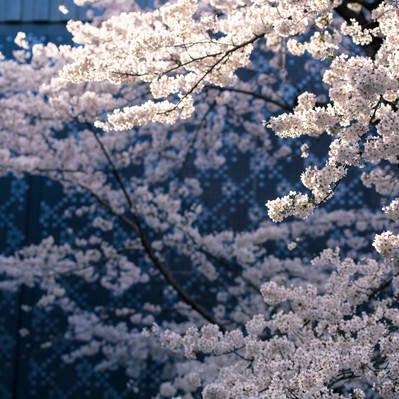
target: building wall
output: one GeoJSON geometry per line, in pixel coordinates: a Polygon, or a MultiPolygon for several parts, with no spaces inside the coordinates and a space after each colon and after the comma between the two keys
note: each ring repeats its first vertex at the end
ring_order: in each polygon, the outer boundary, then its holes
{"type": "Polygon", "coordinates": [[[83,19],[85,16],[85,8],[77,7],[73,2],[73,0],[0,0],[0,22],[51,22],[56,22],[65,21],[72,18],[77,19],[83,19]],[[67,15],[61,13],[58,8],[61,3],[68,8],[69,12],[67,15]]]}

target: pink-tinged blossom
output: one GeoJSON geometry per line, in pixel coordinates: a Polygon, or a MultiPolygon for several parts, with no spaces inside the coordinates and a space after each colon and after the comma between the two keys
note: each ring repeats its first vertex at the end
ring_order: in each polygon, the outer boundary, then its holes
{"type": "MultiPolygon", "coordinates": [[[[93,5],[105,11],[90,22],[68,21],[68,28],[77,46],[31,45],[22,31],[16,35],[13,60],[1,59],[0,173],[43,175],[59,183],[64,190],[87,194],[92,199],[76,209],[67,209],[64,216],[87,220],[88,234],[65,244],[50,237],[0,259],[0,288],[14,290],[21,285],[40,287],[42,294],[37,305],[47,308],[58,306],[69,316],[66,338],[78,341],[81,345],[63,358],[70,363],[86,356],[101,356],[98,371],[123,367],[131,380],[137,379],[148,358],[155,359],[171,370],[160,386],[157,398],[191,399],[200,395],[205,399],[364,398],[372,395],[395,399],[399,393],[398,231],[399,93],[399,11],[389,2],[363,4],[324,0],[274,1],[252,0],[178,0],[144,11],[132,0],[75,0],[76,5],[93,5]],[[208,189],[196,175],[182,176],[192,168],[217,171],[227,163],[221,148],[227,143],[238,152],[251,157],[251,166],[257,171],[295,157],[288,145],[278,146],[274,138],[301,140],[301,155],[308,163],[296,175],[308,193],[286,189],[289,194],[267,201],[264,219],[248,229],[220,228],[205,233],[198,223],[205,214],[197,199],[208,189]],[[174,303],[145,303],[142,308],[99,308],[82,311],[65,288],[65,276],[72,276],[119,296],[161,277],[165,294],[174,303]],[[383,213],[364,209],[327,211],[323,207],[352,170],[363,169],[362,184],[382,195],[395,197],[383,203],[383,213]],[[183,288],[167,252],[183,259],[189,273],[208,287],[217,287],[206,300],[183,288]],[[298,88],[291,76],[286,59],[300,56],[309,57],[302,63],[311,83],[307,89],[298,88]],[[320,167],[312,163],[316,140],[325,142],[325,161],[320,167]],[[115,243],[109,235],[122,228],[129,232],[129,238],[115,243]],[[269,248],[289,248],[288,257],[280,258],[269,248]],[[325,250],[315,250],[311,244],[325,238],[325,250]],[[319,84],[326,90],[322,97],[309,91],[319,84]],[[255,78],[242,79],[241,71],[253,73],[255,78]],[[294,89],[285,95],[282,82],[294,89]]],[[[227,196],[234,192],[227,181],[220,188],[227,196]]]]}

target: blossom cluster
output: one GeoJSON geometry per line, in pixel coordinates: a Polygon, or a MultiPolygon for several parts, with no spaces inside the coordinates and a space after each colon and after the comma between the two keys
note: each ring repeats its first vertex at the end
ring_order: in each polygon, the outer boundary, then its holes
{"type": "MultiPolygon", "coordinates": [[[[100,355],[99,371],[123,366],[130,378],[137,378],[147,357],[161,362],[166,370],[157,398],[193,399],[288,398],[396,398],[399,394],[399,319],[397,299],[399,292],[399,182],[397,168],[399,161],[398,110],[399,88],[399,20],[395,7],[385,2],[350,3],[326,0],[176,0],[145,11],[129,0],[74,0],[77,5],[89,4],[104,10],[90,22],[71,21],[67,24],[76,46],[32,45],[23,32],[16,35],[14,59],[0,61],[1,112],[0,119],[0,174],[47,176],[66,190],[89,194],[88,203],[63,216],[87,222],[86,236],[77,236],[67,244],[50,237],[8,256],[0,256],[0,288],[16,290],[20,285],[37,286],[44,292],[37,305],[45,307],[60,306],[68,316],[69,329],[65,336],[82,344],[64,359],[72,363],[85,356],[100,355]],[[198,199],[208,189],[193,171],[217,170],[226,163],[223,146],[249,157],[252,162],[272,166],[296,156],[274,136],[299,142],[306,165],[298,179],[309,192],[288,189],[288,194],[267,202],[269,220],[256,221],[257,226],[237,231],[232,220],[229,228],[203,232],[198,223],[205,216],[198,199]],[[95,307],[91,312],[80,308],[65,288],[68,275],[120,297],[127,292],[139,292],[143,286],[163,285],[163,295],[173,302],[170,308],[162,300],[144,303],[141,309],[95,307]],[[362,170],[361,183],[386,197],[381,203],[382,213],[365,209],[327,211],[323,208],[352,171],[362,170]],[[288,60],[296,60],[309,77],[306,88],[296,86],[288,60]],[[179,277],[179,272],[191,273],[197,286],[203,284],[209,296],[202,298],[179,277]],[[323,166],[313,164],[313,144],[325,142],[323,166]],[[130,239],[112,241],[112,232],[125,231],[130,239]],[[276,255],[281,247],[290,250],[285,258],[276,255]],[[317,83],[325,95],[314,92],[317,83]],[[176,270],[181,259],[185,270],[176,270]]],[[[220,192],[232,196],[231,185],[222,181],[220,192]]]]}

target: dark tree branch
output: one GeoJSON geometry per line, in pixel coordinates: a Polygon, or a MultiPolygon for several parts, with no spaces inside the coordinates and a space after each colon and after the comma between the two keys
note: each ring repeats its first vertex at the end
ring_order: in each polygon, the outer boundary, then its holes
{"type": "Polygon", "coordinates": [[[133,214],[133,220],[131,220],[126,216],[115,211],[110,204],[105,201],[88,187],[80,183],[76,183],[79,187],[89,193],[96,201],[113,215],[119,219],[122,223],[131,229],[137,234],[144,249],[147,255],[150,259],[155,267],[161,274],[169,285],[174,289],[180,298],[196,312],[209,322],[218,326],[223,333],[225,330],[224,326],[220,323],[201,306],[198,304],[188,295],[163,264],[153,250],[143,231],[138,218],[137,215],[133,214]]]}
{"type": "Polygon", "coordinates": [[[234,92],[247,95],[256,98],[263,100],[268,103],[271,103],[287,111],[292,111],[293,107],[287,104],[283,103],[279,101],[263,95],[262,94],[246,90],[236,88],[232,87],[222,87],[214,85],[206,85],[205,84],[204,89],[210,90],[212,89],[222,91],[227,91],[234,92]]]}

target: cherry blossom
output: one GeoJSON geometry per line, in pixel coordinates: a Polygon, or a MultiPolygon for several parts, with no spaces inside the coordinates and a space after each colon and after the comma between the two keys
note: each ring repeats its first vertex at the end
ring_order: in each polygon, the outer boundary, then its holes
{"type": "MultiPolygon", "coordinates": [[[[134,382],[148,357],[156,360],[168,370],[156,398],[194,399],[287,398],[396,398],[399,393],[398,292],[399,288],[398,177],[399,22],[397,5],[385,1],[353,2],[334,0],[273,0],[176,0],[145,10],[129,0],[74,0],[77,6],[89,5],[103,11],[94,15],[89,9],[90,22],[68,21],[74,45],[32,44],[22,31],[16,36],[13,58],[0,60],[1,113],[0,120],[0,175],[41,175],[59,183],[63,190],[87,195],[89,200],[75,211],[66,210],[64,218],[78,218],[88,224],[84,236],[70,230],[73,240],[66,243],[51,237],[0,258],[1,289],[17,290],[20,285],[40,287],[42,295],[36,306],[62,308],[70,324],[64,338],[76,340],[80,346],[63,357],[66,362],[78,362],[81,357],[100,355],[99,371],[123,367],[134,382]],[[295,157],[305,165],[296,175],[305,192],[295,187],[267,202],[264,217],[252,228],[236,229],[232,220],[229,227],[205,231],[198,226],[204,211],[197,200],[206,189],[199,176],[186,171],[216,171],[227,163],[221,148],[226,145],[254,160],[260,160],[271,166],[295,157]],[[128,291],[162,283],[164,296],[172,299],[171,309],[152,298],[139,309],[125,307],[84,310],[69,296],[65,281],[72,276],[120,297],[128,291]],[[352,174],[381,197],[381,211],[325,208],[352,174]],[[183,259],[198,285],[203,284],[210,298],[199,298],[178,278],[177,259],[183,259]],[[308,74],[307,87],[297,87],[290,59],[308,74]],[[316,165],[314,145],[325,143],[323,164],[316,165]],[[129,238],[115,242],[109,237],[120,228],[129,238]],[[300,144],[298,155],[279,140],[300,144]],[[285,258],[276,255],[279,245],[288,250],[285,258]]],[[[220,190],[227,196],[235,190],[224,181],[220,190]]]]}

